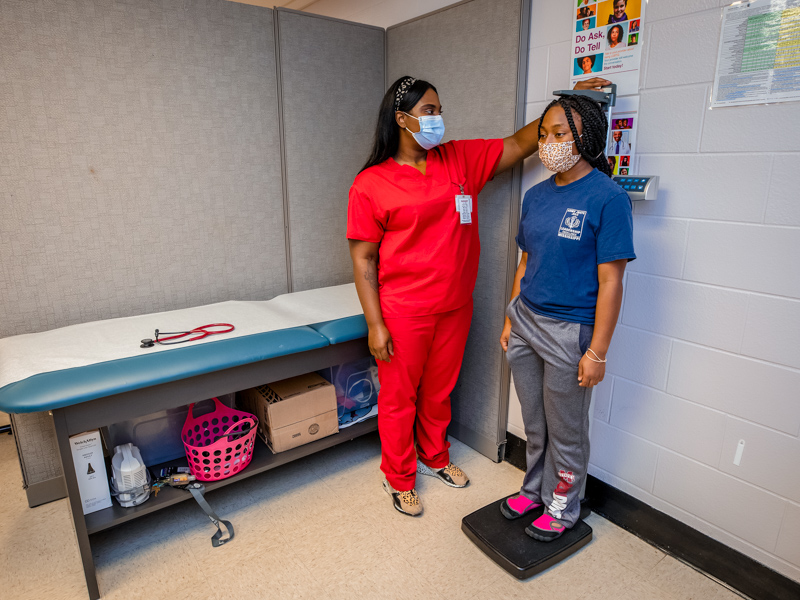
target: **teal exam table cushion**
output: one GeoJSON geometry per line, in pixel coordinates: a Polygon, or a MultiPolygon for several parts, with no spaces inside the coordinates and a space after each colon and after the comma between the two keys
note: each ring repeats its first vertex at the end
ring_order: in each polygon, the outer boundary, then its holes
{"type": "Polygon", "coordinates": [[[331,344],[336,344],[367,337],[369,332],[364,314],[355,316],[349,317],[321,323],[310,326],[328,339],[331,344]]]}
{"type": "Polygon", "coordinates": [[[366,337],[367,329],[363,314],[315,325],[273,331],[179,348],[75,368],[38,374],[0,388],[0,410],[10,413],[27,413],[51,410],[121,393],[153,386],[277,357],[321,348],[329,345],[366,337]]]}

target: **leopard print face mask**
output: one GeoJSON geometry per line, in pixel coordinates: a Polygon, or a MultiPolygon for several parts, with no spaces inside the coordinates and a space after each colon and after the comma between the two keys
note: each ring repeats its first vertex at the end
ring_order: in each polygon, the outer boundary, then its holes
{"type": "Polygon", "coordinates": [[[572,154],[572,145],[575,141],[569,141],[565,142],[545,143],[539,143],[539,157],[544,166],[549,170],[555,172],[565,172],[569,170],[580,160],[581,156],[572,154]]]}

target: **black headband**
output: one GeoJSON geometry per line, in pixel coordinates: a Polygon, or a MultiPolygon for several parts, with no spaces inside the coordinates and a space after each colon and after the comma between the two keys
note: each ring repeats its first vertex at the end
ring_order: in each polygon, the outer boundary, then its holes
{"type": "Polygon", "coordinates": [[[395,95],[395,100],[394,105],[395,111],[397,111],[402,100],[408,91],[414,84],[417,80],[411,77],[405,77],[399,86],[395,95]]]}

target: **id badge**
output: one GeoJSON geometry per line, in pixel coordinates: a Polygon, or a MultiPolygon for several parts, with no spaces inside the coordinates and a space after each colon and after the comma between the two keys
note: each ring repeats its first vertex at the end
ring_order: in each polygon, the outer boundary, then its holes
{"type": "Polygon", "coordinates": [[[470,196],[462,196],[459,205],[459,210],[460,224],[472,224],[471,216],[472,208],[471,204],[472,204],[470,196]]]}
{"type": "Polygon", "coordinates": [[[460,195],[455,195],[456,212],[461,212],[461,205],[462,201],[467,201],[469,204],[469,211],[472,212],[472,199],[471,195],[460,195]]]}

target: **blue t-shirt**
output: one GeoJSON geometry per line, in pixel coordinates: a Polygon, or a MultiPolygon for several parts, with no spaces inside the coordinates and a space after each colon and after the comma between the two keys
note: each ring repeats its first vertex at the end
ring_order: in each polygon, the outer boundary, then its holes
{"type": "Polygon", "coordinates": [[[522,251],[528,253],[526,272],[521,282],[521,298],[530,309],[539,314],[563,321],[594,324],[598,287],[598,274],[597,265],[622,259],[635,260],[633,243],[632,206],[627,193],[606,175],[595,169],[585,177],[564,186],[556,185],[554,176],[528,190],[524,197],[517,241],[522,251]]]}

